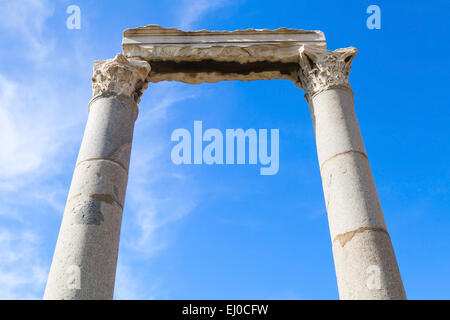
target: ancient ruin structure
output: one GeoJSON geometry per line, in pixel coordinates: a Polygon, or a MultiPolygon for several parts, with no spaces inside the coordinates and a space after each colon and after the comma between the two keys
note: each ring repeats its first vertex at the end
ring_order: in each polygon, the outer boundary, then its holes
{"type": "Polygon", "coordinates": [[[178,81],[194,84],[227,80],[255,80],[288,79],[305,91],[313,122],[331,236],[340,299],[405,299],[406,296],[355,113],[354,98],[348,79],[352,62],[358,51],[353,47],[331,51],[327,50],[323,32],[287,29],[283,28],[275,30],[202,31],[188,32],[151,25],[124,31],[123,52],[113,59],[94,62],[93,97],[89,105],[89,117],[74,173],[45,293],[44,299],[113,299],[113,293],[122,215],[127,183],[134,124],[138,114],[138,103],[149,82],[178,81]]]}

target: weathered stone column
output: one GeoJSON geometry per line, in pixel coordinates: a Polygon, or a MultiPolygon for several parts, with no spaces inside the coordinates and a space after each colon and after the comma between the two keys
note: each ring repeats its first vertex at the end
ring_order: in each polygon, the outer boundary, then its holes
{"type": "Polygon", "coordinates": [[[358,52],[356,48],[340,49],[332,52],[327,50],[301,47],[300,54],[299,86],[307,91],[306,97],[308,101],[314,126],[319,162],[331,236],[340,299],[407,299],[388,231],[386,226],[366,152],[354,109],[354,97],[348,81],[352,61],[358,52]]]}
{"type": "Polygon", "coordinates": [[[127,181],[134,126],[138,113],[137,103],[146,87],[146,79],[151,67],[146,61],[130,60],[119,54],[114,59],[94,62],[93,97],[89,105],[89,116],[73,177],[45,292],[44,299],[112,299],[113,295],[121,224],[127,181]]]}

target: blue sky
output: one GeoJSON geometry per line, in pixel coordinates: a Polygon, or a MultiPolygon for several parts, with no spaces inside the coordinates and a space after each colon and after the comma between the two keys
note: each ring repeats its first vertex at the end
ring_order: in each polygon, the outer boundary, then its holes
{"type": "MultiPolygon", "coordinates": [[[[92,61],[114,57],[121,49],[122,30],[154,23],[189,30],[225,30],[284,27],[325,31],[329,50],[353,45],[359,49],[350,77],[356,100],[356,111],[408,297],[412,299],[448,299],[450,290],[449,147],[449,19],[450,5],[449,1],[345,1],[270,1],[259,0],[99,1],[0,0],[0,145],[0,299],[42,298],[68,190],[87,117],[87,106],[91,96],[92,61]],[[380,6],[382,15],[381,30],[368,30],[366,8],[373,3],[380,6]],[[81,30],[68,30],[66,8],[73,3],[81,8],[81,30]]],[[[121,299],[336,299],[338,295],[312,125],[304,93],[287,80],[273,80],[193,85],[166,82],[150,85],[143,97],[136,126],[129,181],[122,229],[115,297],[121,299]],[[170,161],[171,133],[178,128],[192,129],[194,120],[202,120],[204,128],[280,129],[280,169],[276,176],[260,176],[258,166],[176,166],[170,161]]]]}

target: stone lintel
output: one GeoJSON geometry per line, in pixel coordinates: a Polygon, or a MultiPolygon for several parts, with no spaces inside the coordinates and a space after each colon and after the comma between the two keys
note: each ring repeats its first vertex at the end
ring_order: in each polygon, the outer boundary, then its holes
{"type": "Polygon", "coordinates": [[[165,28],[155,25],[149,26],[125,30],[123,40],[123,52],[126,57],[143,59],[150,63],[152,70],[148,78],[149,82],[170,81],[179,81],[195,84],[205,82],[217,82],[223,80],[245,80],[287,79],[297,81],[299,57],[299,48],[303,46],[326,49],[326,40],[322,31],[310,31],[282,28],[274,30],[260,29],[254,29],[230,31],[183,31],[172,28],[165,28]]]}

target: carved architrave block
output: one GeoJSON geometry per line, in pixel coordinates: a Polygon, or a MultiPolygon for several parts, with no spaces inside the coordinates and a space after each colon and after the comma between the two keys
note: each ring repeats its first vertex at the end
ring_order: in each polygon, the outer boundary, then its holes
{"type": "Polygon", "coordinates": [[[260,30],[254,29],[230,31],[183,31],[172,28],[165,28],[155,25],[125,30],[123,41],[123,53],[128,57],[138,57],[147,61],[152,65],[152,72],[149,78],[149,82],[170,81],[180,81],[193,84],[205,82],[217,82],[223,80],[254,80],[287,79],[295,82],[298,74],[299,47],[303,45],[309,47],[326,48],[326,40],[322,31],[310,31],[282,28],[275,30],[260,30]]]}

